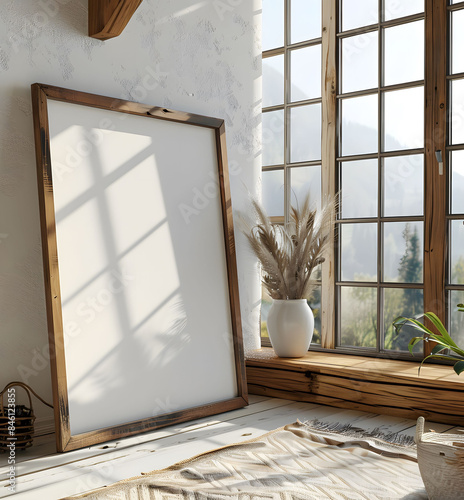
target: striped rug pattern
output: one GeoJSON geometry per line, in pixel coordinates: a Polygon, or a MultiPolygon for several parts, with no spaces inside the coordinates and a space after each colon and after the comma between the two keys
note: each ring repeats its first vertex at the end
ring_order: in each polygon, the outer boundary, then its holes
{"type": "Polygon", "coordinates": [[[375,500],[380,499],[427,500],[416,459],[416,449],[411,443],[395,444],[395,436],[389,436],[390,442],[377,438],[358,429],[344,429],[338,433],[316,422],[306,423],[297,422],[271,432],[259,438],[206,453],[182,462],[161,471],[156,471],[78,496],[68,497],[73,499],[84,498],[91,500],[164,500],[184,499],[191,500],[309,500],[327,499],[342,500],[375,500]]]}

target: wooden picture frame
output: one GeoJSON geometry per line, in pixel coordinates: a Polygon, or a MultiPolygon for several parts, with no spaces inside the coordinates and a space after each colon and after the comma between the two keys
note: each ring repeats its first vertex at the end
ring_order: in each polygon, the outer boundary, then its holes
{"type": "Polygon", "coordinates": [[[232,211],[223,120],[40,84],[33,84],[32,92],[45,285],[57,443],[57,451],[67,451],[242,407],[248,404],[240,313],[232,211]]]}

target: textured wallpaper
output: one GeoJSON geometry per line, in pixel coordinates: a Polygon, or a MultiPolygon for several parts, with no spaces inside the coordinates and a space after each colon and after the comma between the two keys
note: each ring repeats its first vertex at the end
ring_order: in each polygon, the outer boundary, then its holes
{"type": "MultiPolygon", "coordinates": [[[[260,42],[261,0],[178,0],[174,1],[144,0],[122,35],[105,43],[87,37],[87,0],[3,0],[0,4],[0,348],[0,386],[12,380],[21,380],[33,386],[42,396],[51,401],[51,389],[46,321],[30,85],[38,82],[222,118],[225,120],[234,212],[247,209],[249,193],[257,192],[260,175],[261,73],[260,42]]],[[[240,233],[236,231],[242,318],[246,350],[258,347],[260,290],[256,264],[240,233]]],[[[37,401],[35,408],[40,421],[45,422],[52,414],[37,401]]]]}

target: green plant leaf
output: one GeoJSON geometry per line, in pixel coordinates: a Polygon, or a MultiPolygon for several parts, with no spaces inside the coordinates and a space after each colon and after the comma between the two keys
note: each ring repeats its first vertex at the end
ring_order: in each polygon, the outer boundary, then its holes
{"type": "Polygon", "coordinates": [[[399,317],[395,319],[395,321],[391,324],[394,326],[397,335],[399,334],[402,328],[402,327],[411,322],[411,318],[399,317]]]}
{"type": "Polygon", "coordinates": [[[464,350],[458,347],[451,347],[452,350],[461,357],[463,357],[464,359],[464,350]]]}
{"type": "Polygon", "coordinates": [[[446,329],[440,319],[435,314],[431,312],[427,312],[426,314],[425,312],[425,317],[429,319],[434,325],[442,336],[450,346],[457,347],[457,346],[448,333],[446,329]]]}
{"type": "MultiPolygon", "coordinates": [[[[434,336],[434,333],[423,324],[416,319],[414,318],[409,318],[408,321],[415,329],[425,333],[430,336],[434,336]]],[[[419,316],[420,317],[423,315],[419,316]]]]}
{"type": "Polygon", "coordinates": [[[422,361],[418,368],[418,376],[420,376],[420,372],[423,365],[425,361],[431,357],[431,355],[430,355],[426,357],[422,360],[422,361]]]}
{"type": "MultiPolygon", "coordinates": [[[[393,327],[395,328],[397,336],[399,334],[403,326],[407,324],[407,323],[411,323],[415,322],[419,319],[425,315],[421,314],[419,315],[418,315],[413,318],[408,318],[401,316],[397,317],[392,323],[393,327]]],[[[417,327],[413,325],[411,325],[415,328],[417,327]]],[[[420,322],[417,323],[421,324],[420,322]]]]}
{"type": "Polygon", "coordinates": [[[464,360],[463,360],[456,362],[453,368],[454,368],[454,370],[457,374],[458,375],[464,371],[464,360]]]}
{"type": "MultiPolygon", "coordinates": [[[[414,355],[413,349],[416,344],[420,342],[427,342],[432,341],[436,343],[430,354],[423,359],[418,369],[419,376],[423,363],[431,358],[445,360],[449,360],[454,362],[454,370],[458,375],[464,371],[464,349],[460,348],[452,339],[445,327],[437,315],[431,312],[428,312],[423,315],[420,315],[413,318],[398,317],[392,322],[397,334],[398,334],[403,326],[408,324],[418,331],[424,334],[422,337],[413,337],[408,344],[408,348],[411,354],[414,355]],[[440,333],[434,333],[416,319],[422,316],[426,316],[440,333]],[[449,354],[449,350],[456,354],[449,354]]],[[[464,312],[464,304],[459,304],[460,311],[464,312]]]]}
{"type": "Polygon", "coordinates": [[[396,334],[399,334],[402,327],[409,321],[408,318],[400,316],[399,315],[392,323],[393,327],[395,328],[396,334]]]}
{"type": "Polygon", "coordinates": [[[414,354],[413,349],[416,344],[422,341],[424,341],[424,338],[422,337],[415,337],[411,339],[408,345],[408,348],[410,352],[412,355],[414,354]]]}
{"type": "Polygon", "coordinates": [[[448,347],[441,345],[443,344],[438,344],[432,349],[431,354],[433,355],[437,354],[446,349],[448,347]]]}

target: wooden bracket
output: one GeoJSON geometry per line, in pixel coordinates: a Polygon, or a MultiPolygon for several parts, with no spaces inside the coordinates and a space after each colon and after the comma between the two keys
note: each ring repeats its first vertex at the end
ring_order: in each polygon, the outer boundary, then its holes
{"type": "Polygon", "coordinates": [[[88,0],[89,16],[89,36],[103,41],[120,35],[143,0],[88,0]]]}

